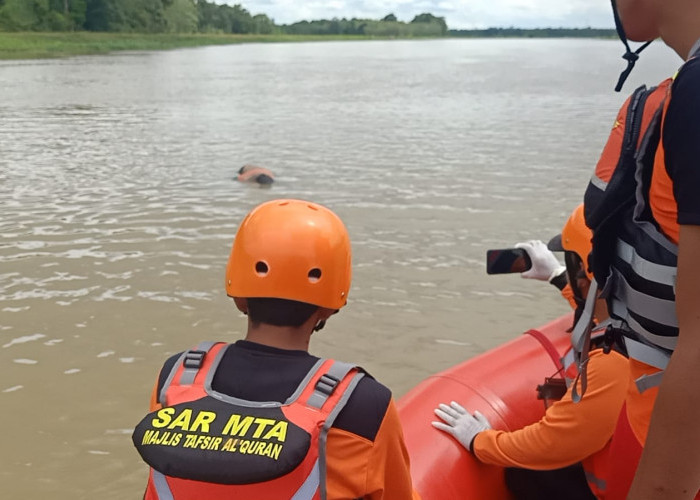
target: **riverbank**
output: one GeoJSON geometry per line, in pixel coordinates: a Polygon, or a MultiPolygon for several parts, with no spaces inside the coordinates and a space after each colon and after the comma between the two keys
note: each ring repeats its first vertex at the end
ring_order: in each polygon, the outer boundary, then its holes
{"type": "Polygon", "coordinates": [[[359,39],[364,37],[359,36],[265,35],[184,34],[137,34],[115,33],[73,32],[72,33],[0,32],[0,60],[23,59],[56,58],[80,55],[102,54],[118,51],[161,50],[212,45],[222,45],[246,43],[298,42],[359,39]]]}
{"type": "MultiPolygon", "coordinates": [[[[257,34],[161,34],[82,32],[0,32],[0,60],[54,58],[82,55],[101,54],[118,51],[162,50],[213,45],[224,45],[244,43],[262,43],[384,39],[391,39],[396,37],[380,37],[364,35],[298,35],[276,34],[263,35],[257,34]]],[[[451,30],[448,37],[493,38],[579,38],[583,37],[604,38],[612,38],[615,30],[571,29],[537,29],[533,30],[492,28],[487,30],[451,30]]]]}

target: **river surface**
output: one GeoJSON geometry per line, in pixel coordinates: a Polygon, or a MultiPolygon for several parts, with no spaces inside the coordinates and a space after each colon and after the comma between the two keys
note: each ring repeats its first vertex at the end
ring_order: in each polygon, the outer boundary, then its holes
{"type": "MultiPolygon", "coordinates": [[[[609,40],[511,40],[379,41],[241,45],[50,60],[0,62],[0,427],[3,431],[0,470],[3,499],[140,499],[148,472],[130,443],[130,431],[147,409],[151,387],[163,359],[203,340],[237,340],[243,335],[246,322],[223,292],[224,269],[237,224],[248,210],[265,200],[287,196],[326,204],[344,218],[353,242],[354,277],[348,305],[312,339],[311,352],[358,362],[400,396],[423,378],[497,345],[569,311],[553,286],[512,275],[486,276],[485,251],[533,238],[547,240],[557,233],[581,197],[624,95],[612,91],[623,65],[621,42],[609,40]],[[278,176],[271,190],[236,183],[234,174],[246,162],[266,166],[278,176]]],[[[642,83],[655,83],[674,72],[681,61],[659,42],[646,50],[626,86],[627,93],[642,83]]]]}

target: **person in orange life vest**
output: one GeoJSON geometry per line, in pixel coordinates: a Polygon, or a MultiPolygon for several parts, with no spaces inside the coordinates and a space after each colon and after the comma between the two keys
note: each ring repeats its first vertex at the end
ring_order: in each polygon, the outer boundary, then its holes
{"type": "Polygon", "coordinates": [[[248,319],[246,338],[233,344],[208,343],[169,359],[161,371],[153,391],[150,414],[137,426],[132,440],[151,469],[145,498],[183,500],[223,498],[336,500],[343,499],[396,500],[420,498],[412,489],[408,456],[396,408],[390,390],[354,365],[321,359],[308,353],[310,337],[324,326],[327,320],[346,304],[351,278],[351,249],[347,230],[338,216],[324,206],[301,200],[271,200],[251,210],[239,227],[226,270],[226,292],[248,319]]]}
{"type": "MultiPolygon", "coordinates": [[[[595,217],[596,205],[589,202],[587,189],[586,219],[594,234],[593,267],[597,279],[610,294],[611,317],[620,322],[621,339],[630,354],[631,378],[620,435],[627,433],[644,450],[629,491],[622,487],[620,494],[632,500],[657,499],[692,499],[700,489],[700,420],[697,415],[700,404],[700,316],[698,309],[700,298],[700,168],[700,3],[696,0],[613,0],[616,24],[622,40],[649,41],[660,37],[684,62],[669,88],[661,112],[655,119],[653,130],[636,155],[637,174],[625,183],[634,190],[633,203],[620,210],[620,216],[606,225],[603,217],[595,217]],[[605,254],[605,245],[614,247],[613,258],[597,257],[605,254]],[[647,389],[637,386],[637,382],[646,382],[647,389]],[[601,266],[596,270],[602,260],[613,262],[601,266]]],[[[622,454],[616,463],[630,462],[629,454],[622,454]]],[[[636,57],[628,50],[627,59],[633,61],[636,57]]]]}
{"type": "MultiPolygon", "coordinates": [[[[547,408],[544,417],[538,422],[514,431],[493,430],[485,417],[477,411],[473,415],[454,401],[449,404],[442,404],[434,411],[441,421],[432,422],[435,427],[450,434],[479,460],[485,463],[511,468],[506,470],[507,485],[518,499],[551,499],[558,498],[577,499],[605,498],[608,449],[624,398],[627,385],[628,360],[618,352],[604,353],[602,348],[595,346],[591,349],[588,370],[588,390],[584,399],[576,404],[572,398],[572,386],[556,401],[547,408]],[[577,464],[583,462],[583,472],[577,464]]],[[[584,263],[590,249],[590,233],[583,220],[583,206],[578,206],[562,229],[561,246],[566,253],[567,275],[576,296],[583,296],[587,290],[577,290],[581,286],[588,287],[589,281],[584,263]]],[[[535,248],[533,262],[550,251],[542,244],[525,244],[526,251],[535,248]]],[[[573,359],[560,369],[568,379],[576,377],[570,370],[576,368],[573,359]]],[[[601,307],[597,312],[599,319],[606,319],[605,304],[601,301],[601,307]]],[[[553,265],[556,260],[553,255],[548,260],[553,265]]],[[[546,279],[546,272],[539,274],[546,279]]],[[[550,271],[549,276],[559,274],[550,271]]]]}

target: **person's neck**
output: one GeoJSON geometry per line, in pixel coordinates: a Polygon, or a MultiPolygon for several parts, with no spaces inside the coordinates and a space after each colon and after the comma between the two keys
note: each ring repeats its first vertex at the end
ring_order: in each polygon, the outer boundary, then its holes
{"type": "Polygon", "coordinates": [[[306,325],[299,327],[280,327],[267,324],[257,324],[254,326],[249,323],[245,340],[272,347],[289,350],[297,350],[308,351],[312,329],[310,328],[304,328],[306,325]]]}
{"type": "Polygon", "coordinates": [[[672,17],[665,23],[661,30],[661,36],[665,43],[675,51],[684,61],[690,58],[692,48],[697,48],[695,44],[700,40],[700,4],[692,4],[691,12],[679,11],[681,13],[672,17]]]}

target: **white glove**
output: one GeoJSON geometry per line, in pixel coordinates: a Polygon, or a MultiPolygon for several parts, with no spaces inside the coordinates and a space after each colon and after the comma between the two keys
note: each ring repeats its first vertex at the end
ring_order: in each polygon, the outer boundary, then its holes
{"type": "Polygon", "coordinates": [[[517,243],[514,247],[524,249],[527,253],[532,263],[532,267],[527,271],[521,273],[521,278],[535,279],[543,281],[550,281],[555,277],[562,273],[566,268],[560,264],[556,257],[541,240],[532,240],[530,241],[517,243]]]}
{"type": "Polygon", "coordinates": [[[473,415],[455,401],[452,401],[449,406],[445,404],[441,404],[434,411],[437,416],[446,423],[433,420],[432,425],[438,429],[450,434],[469,451],[472,451],[472,442],[476,435],[480,432],[491,428],[490,422],[478,411],[475,411],[473,415]]]}

